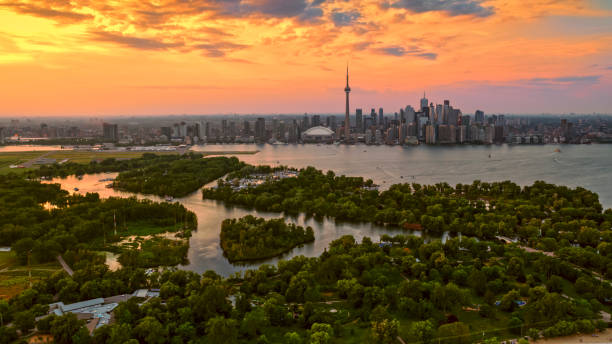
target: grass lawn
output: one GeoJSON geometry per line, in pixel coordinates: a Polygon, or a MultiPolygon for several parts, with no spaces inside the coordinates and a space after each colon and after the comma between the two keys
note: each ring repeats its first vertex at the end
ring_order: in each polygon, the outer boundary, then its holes
{"type": "Polygon", "coordinates": [[[0,174],[6,174],[10,172],[19,173],[30,169],[20,168],[10,168],[10,165],[16,165],[21,164],[30,160],[38,157],[46,153],[45,151],[32,151],[28,152],[6,152],[0,153],[0,174]]]}
{"type": "MultiPolygon", "coordinates": [[[[121,159],[129,159],[138,158],[142,156],[144,152],[133,152],[129,151],[121,152],[107,152],[103,151],[99,152],[85,151],[58,151],[48,155],[47,158],[56,159],[58,162],[67,159],[71,162],[79,163],[83,163],[87,164],[93,160],[102,160],[110,158],[121,159]]],[[[175,152],[155,152],[155,154],[161,155],[174,154],[178,154],[175,152]]]]}
{"type": "Polygon", "coordinates": [[[178,232],[183,228],[181,223],[175,225],[169,226],[158,226],[149,222],[145,221],[140,221],[138,222],[129,222],[127,226],[127,230],[118,228],[117,234],[122,237],[133,236],[142,236],[155,235],[164,233],[169,232],[178,232]]]}
{"type": "MultiPolygon", "coordinates": [[[[28,270],[27,266],[22,266],[18,265],[14,252],[0,252],[0,299],[7,299],[19,293],[28,288],[29,284],[28,270]]],[[[59,263],[55,262],[40,264],[34,264],[31,266],[32,280],[32,284],[47,277],[59,270],[61,270],[59,263]]]]}

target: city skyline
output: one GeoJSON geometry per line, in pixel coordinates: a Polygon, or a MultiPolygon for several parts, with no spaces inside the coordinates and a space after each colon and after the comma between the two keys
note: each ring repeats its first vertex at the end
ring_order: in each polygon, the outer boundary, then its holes
{"type": "Polygon", "coordinates": [[[338,89],[343,83],[340,76],[348,58],[351,68],[351,114],[357,108],[382,107],[396,110],[414,102],[424,90],[432,99],[450,99],[467,113],[482,109],[489,113],[610,113],[612,100],[608,95],[612,85],[612,4],[606,0],[521,1],[482,0],[394,1],[356,1],[352,2],[291,0],[223,1],[202,0],[188,2],[169,0],[154,3],[130,1],[117,5],[98,3],[84,4],[24,0],[14,2],[0,1],[0,20],[4,23],[0,35],[0,116],[80,116],[263,113],[344,113],[338,89]]]}

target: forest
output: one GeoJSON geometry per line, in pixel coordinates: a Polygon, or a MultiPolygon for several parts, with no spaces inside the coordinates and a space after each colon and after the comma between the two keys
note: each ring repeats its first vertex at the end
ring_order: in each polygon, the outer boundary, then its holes
{"type": "Polygon", "coordinates": [[[335,240],[320,257],[310,258],[299,256],[274,266],[266,265],[224,278],[211,271],[202,274],[181,270],[167,270],[146,275],[143,270],[127,267],[113,272],[101,263],[84,258],[72,278],[61,272],[8,301],[0,301],[0,311],[7,326],[0,328],[0,343],[9,343],[36,327],[39,333],[51,333],[58,343],[227,343],[396,343],[398,335],[407,343],[498,343],[502,339],[528,335],[532,338],[551,337],[576,333],[591,333],[606,328],[607,324],[599,319],[600,310],[609,311],[610,285],[585,273],[566,262],[537,253],[526,252],[516,246],[466,237],[425,243],[421,237],[400,235],[384,238],[389,245],[381,245],[365,237],[359,244],[351,235],[335,240]],[[90,337],[74,314],[35,319],[46,313],[47,304],[55,300],[70,302],[131,292],[138,288],[159,288],[161,296],[145,301],[134,298],[120,304],[115,311],[115,323],[96,329],[90,337]]]}
{"type": "MultiPolygon", "coordinates": [[[[60,252],[76,272],[70,277],[62,270],[7,301],[0,301],[0,344],[12,343],[35,333],[52,335],[57,343],[299,343],[303,344],[398,343],[398,336],[406,343],[493,343],[526,336],[535,339],[595,332],[608,328],[601,312],[612,313],[612,230],[612,210],[603,210],[597,195],[583,188],[571,188],[539,182],[521,187],[511,182],[425,185],[401,183],[379,192],[372,181],[306,168],[297,177],[265,182],[255,187],[233,190],[228,182],[220,181],[217,188],[205,189],[202,196],[240,206],[288,214],[303,212],[311,216],[377,223],[407,228],[405,234],[358,241],[348,235],[333,241],[319,257],[298,257],[223,277],[210,270],[202,274],[169,268],[146,274],[143,267],[162,263],[171,251],[171,262],[181,261],[182,250],[160,239],[133,244],[142,246],[140,252],[123,245],[122,268],[111,272],[97,252],[106,242],[120,242],[120,233],[141,232],[144,225],[153,232],[171,228],[184,237],[196,227],[196,216],[177,204],[110,198],[102,201],[97,194],[69,195],[57,186],[9,175],[0,178],[0,245],[10,245],[25,264],[28,254],[37,261],[51,260],[60,252]],[[159,296],[144,300],[136,298],[120,303],[114,312],[114,321],[88,334],[83,322],[74,315],[47,316],[49,303],[59,301],[65,303],[129,293],[140,288],[159,289],[159,296]],[[431,234],[450,233],[444,241],[411,235],[409,229],[418,227],[431,234]]],[[[233,246],[247,243],[237,254],[250,254],[261,238],[265,249],[287,244],[275,236],[274,231],[297,230],[282,220],[266,220],[250,217],[226,220],[221,240],[233,246]]],[[[238,167],[235,178],[266,168],[238,167]]]]}
{"type": "Polygon", "coordinates": [[[225,255],[230,262],[262,259],[277,256],[299,245],[310,242],[315,240],[313,229],[310,227],[305,228],[292,224],[286,224],[283,218],[267,220],[248,215],[239,219],[228,219],[224,220],[221,227],[220,242],[225,255]]]}
{"type": "Polygon", "coordinates": [[[580,187],[574,189],[538,181],[532,185],[521,187],[509,181],[491,183],[475,181],[471,184],[458,184],[454,187],[444,183],[434,185],[406,184],[397,184],[382,192],[373,187],[372,181],[357,177],[336,176],[332,171],[326,173],[310,167],[300,170],[298,177],[266,182],[257,186],[240,190],[233,190],[229,181],[219,181],[218,187],[202,190],[203,197],[258,210],[292,214],[303,213],[313,216],[326,216],[345,221],[368,222],[412,228],[423,228],[426,232],[438,235],[445,232],[461,234],[489,240],[502,236],[516,240],[527,246],[554,254],[571,263],[612,278],[612,209],[603,210],[597,194],[580,187]]]}
{"type": "MultiPolygon", "coordinates": [[[[60,189],[59,184],[42,184],[37,181],[26,180],[14,175],[0,176],[0,246],[10,246],[21,264],[26,264],[29,255],[33,263],[42,263],[55,260],[57,255],[62,255],[71,263],[77,263],[70,257],[78,256],[78,252],[83,250],[102,251],[113,251],[122,255],[129,254],[130,248],[119,244],[124,237],[172,232],[176,232],[182,237],[189,237],[191,231],[197,228],[197,217],[178,203],[160,203],[132,198],[116,198],[100,199],[99,195],[90,193],[84,195],[72,194],[60,189]]],[[[164,241],[149,242],[138,254],[155,254],[156,263],[163,265],[175,265],[185,259],[187,248],[176,248],[177,245],[186,246],[183,239],[171,245],[164,241]]],[[[146,262],[146,260],[126,260],[126,262],[146,262]]],[[[143,268],[152,264],[136,264],[143,268]]]]}
{"type": "Polygon", "coordinates": [[[105,159],[100,162],[92,161],[88,164],[83,164],[71,162],[60,164],[45,165],[28,173],[32,177],[65,177],[71,175],[80,175],[107,172],[120,172],[114,183],[115,188],[132,192],[165,196],[181,197],[197,190],[204,185],[231,172],[242,168],[246,165],[234,157],[219,157],[203,158],[202,154],[191,152],[183,155],[171,154],[157,155],[153,153],[144,153],[142,157],[138,158],[120,160],[113,158],[105,159]]]}

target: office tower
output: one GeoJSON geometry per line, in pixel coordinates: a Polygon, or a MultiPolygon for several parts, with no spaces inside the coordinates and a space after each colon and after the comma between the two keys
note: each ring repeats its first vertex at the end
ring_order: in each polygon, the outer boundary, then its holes
{"type": "Polygon", "coordinates": [[[237,136],[236,123],[234,121],[230,121],[229,124],[229,132],[228,136],[232,138],[235,138],[237,136]]]}
{"type": "Polygon", "coordinates": [[[332,130],[335,131],[337,127],[336,118],[335,116],[328,116],[326,119],[326,126],[332,130]]]}
{"type": "Polygon", "coordinates": [[[179,135],[182,139],[183,138],[186,136],[187,132],[187,126],[185,122],[181,122],[180,124],[179,131],[179,135]]]}
{"type": "Polygon", "coordinates": [[[425,91],[423,97],[420,101],[420,111],[423,111],[424,108],[427,108],[429,103],[427,97],[426,99],[425,91]]]}
{"type": "Polygon", "coordinates": [[[384,126],[384,112],[382,107],[380,107],[378,113],[378,125],[380,126],[384,126]]]}
{"type": "Polygon", "coordinates": [[[364,119],[363,128],[363,132],[368,132],[374,124],[373,125],[373,121],[372,117],[365,117],[364,119]]]}
{"type": "Polygon", "coordinates": [[[437,104],[435,110],[435,116],[437,123],[442,124],[443,124],[442,118],[443,120],[443,115],[444,109],[442,104],[437,104]]]}
{"type": "Polygon", "coordinates": [[[371,114],[370,114],[372,121],[372,125],[374,125],[374,127],[377,123],[377,116],[376,111],[373,107],[371,110],[371,114]]]}
{"type": "Polygon", "coordinates": [[[405,107],[405,119],[408,124],[412,123],[416,121],[416,114],[414,109],[409,105],[405,107]]]}
{"type": "Polygon", "coordinates": [[[430,104],[429,111],[429,120],[432,125],[434,124],[438,124],[439,118],[439,113],[436,112],[433,102],[430,104]]]}
{"type": "Polygon", "coordinates": [[[172,128],[172,137],[178,138],[179,136],[180,138],[180,131],[179,124],[177,123],[175,123],[172,128]]]}
{"type": "Polygon", "coordinates": [[[250,128],[250,122],[248,120],[244,120],[243,123],[243,136],[250,136],[251,129],[250,128]]]}
{"type": "Polygon", "coordinates": [[[266,133],[265,124],[265,119],[261,117],[257,119],[255,125],[255,139],[258,141],[262,142],[266,140],[266,138],[265,131],[266,133]]]}
{"type": "Polygon", "coordinates": [[[310,128],[310,123],[308,115],[305,113],[302,119],[302,131],[305,131],[310,128]]]}
{"type": "Polygon", "coordinates": [[[161,127],[160,130],[160,134],[164,136],[168,139],[170,139],[172,135],[172,129],[173,128],[165,126],[167,127],[161,127]]]}
{"type": "Polygon", "coordinates": [[[475,115],[475,122],[480,123],[484,123],[484,112],[480,110],[476,110],[475,115]]]}
{"type": "Polygon", "coordinates": [[[456,109],[454,109],[451,107],[447,113],[447,124],[455,126],[457,126],[459,121],[460,114],[460,110],[456,109]]]}
{"type": "Polygon", "coordinates": [[[471,124],[471,117],[469,115],[465,115],[460,117],[461,119],[461,125],[466,125],[464,126],[469,127],[471,124]]]}
{"type": "Polygon", "coordinates": [[[346,86],[344,90],[346,94],[346,105],[345,118],[344,127],[345,131],[344,135],[347,140],[350,136],[350,122],[349,113],[350,109],[349,102],[349,94],[351,90],[349,86],[349,77],[348,66],[347,64],[346,82],[346,86]]]}
{"type": "Polygon", "coordinates": [[[360,108],[358,109],[356,109],[356,128],[358,133],[363,133],[364,129],[363,122],[363,116],[362,109],[360,108]]]}
{"type": "Polygon", "coordinates": [[[0,144],[4,144],[5,142],[6,129],[4,127],[0,127],[0,144]]]}
{"type": "Polygon", "coordinates": [[[312,127],[320,126],[321,125],[320,116],[321,115],[313,115],[312,118],[312,127]]]}
{"type": "Polygon", "coordinates": [[[105,140],[109,140],[113,142],[114,142],[118,141],[119,137],[118,129],[118,125],[116,124],[103,123],[103,137],[105,140]]]}
{"type": "Polygon", "coordinates": [[[228,124],[226,119],[223,119],[222,122],[222,130],[221,128],[222,136],[224,137],[228,136],[228,124]]]}
{"type": "Polygon", "coordinates": [[[211,133],[210,130],[210,124],[211,123],[207,122],[205,124],[205,136],[206,138],[210,137],[211,133]]]}

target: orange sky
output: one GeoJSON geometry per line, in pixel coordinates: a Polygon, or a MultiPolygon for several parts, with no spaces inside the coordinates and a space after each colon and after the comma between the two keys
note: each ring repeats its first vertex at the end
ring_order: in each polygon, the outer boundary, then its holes
{"type": "Polygon", "coordinates": [[[384,107],[389,113],[409,104],[415,106],[424,90],[431,100],[440,104],[445,98],[468,114],[478,108],[490,112],[514,113],[569,112],[612,112],[612,1],[603,0],[251,0],[0,0],[0,116],[41,115],[112,115],[343,112],[344,69],[348,60],[351,70],[351,108],[384,107]]]}

